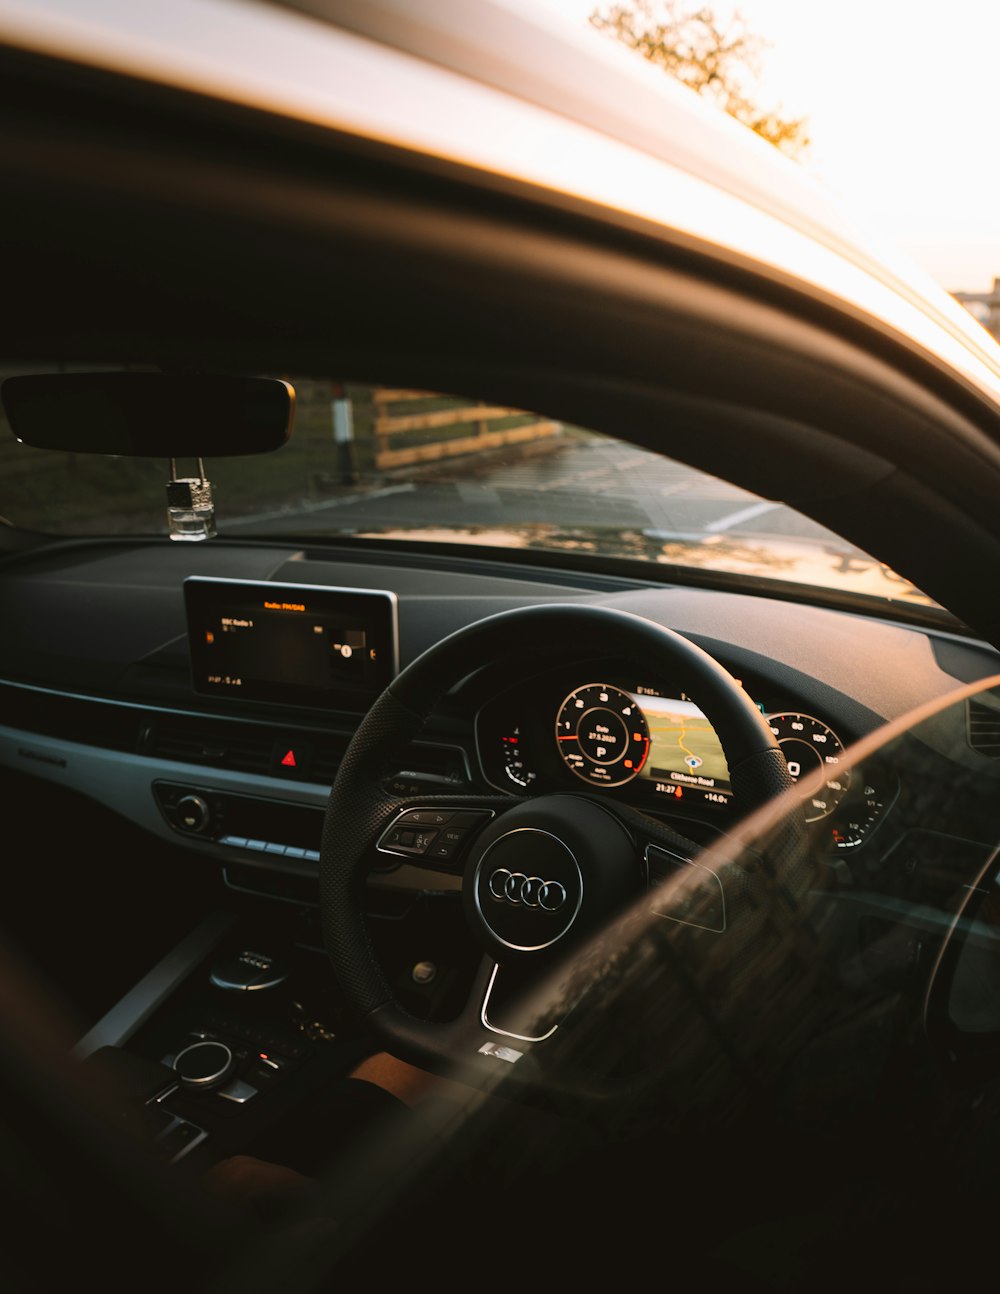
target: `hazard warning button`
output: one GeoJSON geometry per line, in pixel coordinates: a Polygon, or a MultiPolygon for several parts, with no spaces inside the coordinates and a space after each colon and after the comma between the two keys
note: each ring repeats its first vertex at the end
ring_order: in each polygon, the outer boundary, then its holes
{"type": "Polygon", "coordinates": [[[294,738],[277,741],[272,749],[271,771],[281,776],[295,778],[306,778],[310,771],[312,751],[310,743],[294,738]]]}

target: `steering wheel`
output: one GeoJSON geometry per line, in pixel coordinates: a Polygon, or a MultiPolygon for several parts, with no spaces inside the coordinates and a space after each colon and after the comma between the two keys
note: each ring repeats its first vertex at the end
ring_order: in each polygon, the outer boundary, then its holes
{"type": "Polygon", "coordinates": [[[326,810],[320,862],[321,912],[326,950],[346,1000],[389,1053],[427,1068],[485,1076],[500,1067],[527,1077],[533,1066],[519,1063],[558,1031],[566,1004],[524,1007],[526,989],[666,879],[684,873],[682,907],[667,906],[657,915],[711,932],[711,937],[722,940],[742,897],[697,859],[699,848],[651,816],[582,792],[524,797],[457,795],[398,798],[385,790],[388,757],[417,735],[441,695],[475,669],[525,655],[525,645],[542,644],[567,659],[615,655],[675,681],[700,707],[719,736],[728,763],[735,802],[745,815],[793,785],[770,725],[737,681],[711,656],[680,634],[621,610],[572,605],[542,605],[497,614],[456,632],[418,657],[395,678],[363,719],[340,764],[326,810]],[[418,865],[461,875],[464,917],[484,955],[470,995],[457,1019],[445,1022],[419,1019],[401,1007],[383,973],[366,924],[364,895],[367,873],[379,850],[418,865]]]}

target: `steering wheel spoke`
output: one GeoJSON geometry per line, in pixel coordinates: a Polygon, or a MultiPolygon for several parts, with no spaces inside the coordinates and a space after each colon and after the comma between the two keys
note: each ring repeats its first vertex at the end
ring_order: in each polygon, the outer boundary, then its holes
{"type": "MultiPolygon", "coordinates": [[[[726,930],[727,909],[724,868],[712,866],[711,851],[706,851],[668,825],[628,806],[618,806],[616,811],[632,835],[637,853],[643,862],[650,899],[649,910],[655,915],[667,920],[721,934],[726,930]]],[[[737,898],[730,892],[730,909],[737,898]]]]}

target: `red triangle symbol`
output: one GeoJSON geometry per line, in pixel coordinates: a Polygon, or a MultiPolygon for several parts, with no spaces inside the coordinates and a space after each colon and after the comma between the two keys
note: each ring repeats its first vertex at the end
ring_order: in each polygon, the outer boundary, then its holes
{"type": "Polygon", "coordinates": [[[295,767],[296,765],[296,759],[293,749],[289,749],[280,762],[282,766],[295,767]]]}

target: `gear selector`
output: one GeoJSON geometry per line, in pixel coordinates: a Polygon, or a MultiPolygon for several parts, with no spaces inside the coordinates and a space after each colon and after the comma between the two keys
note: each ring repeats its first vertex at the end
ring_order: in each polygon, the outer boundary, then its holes
{"type": "Polygon", "coordinates": [[[213,968],[210,975],[210,981],[214,987],[227,991],[240,993],[261,992],[277,988],[289,978],[289,967],[281,961],[266,954],[248,949],[244,949],[238,953],[224,959],[213,968]]]}

